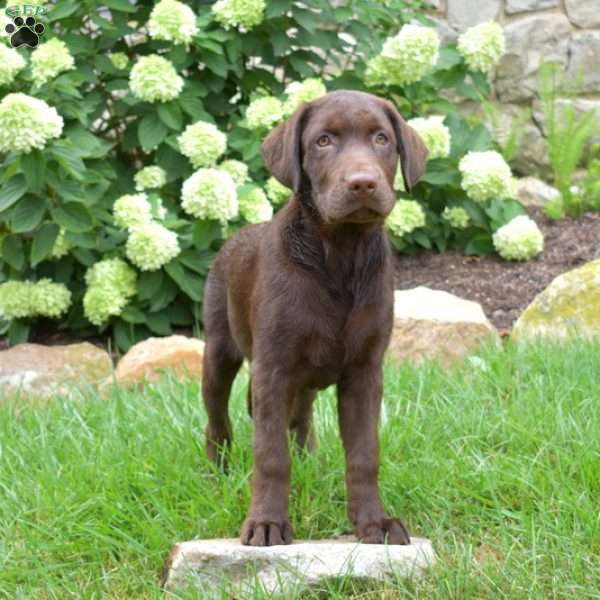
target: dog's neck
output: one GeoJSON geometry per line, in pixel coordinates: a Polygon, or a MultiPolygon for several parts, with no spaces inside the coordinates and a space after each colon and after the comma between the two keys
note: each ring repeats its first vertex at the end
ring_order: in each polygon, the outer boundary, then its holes
{"type": "Polygon", "coordinates": [[[365,224],[355,224],[351,223],[331,225],[324,223],[312,206],[295,197],[291,200],[286,210],[287,224],[283,233],[284,250],[290,261],[318,277],[334,296],[351,296],[354,302],[366,299],[368,290],[385,271],[389,257],[389,244],[382,225],[377,223],[365,224]]]}

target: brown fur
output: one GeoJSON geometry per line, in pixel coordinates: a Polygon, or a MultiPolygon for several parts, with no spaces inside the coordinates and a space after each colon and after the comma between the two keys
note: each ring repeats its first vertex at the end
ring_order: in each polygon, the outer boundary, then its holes
{"type": "Polygon", "coordinates": [[[203,395],[208,414],[207,439],[208,455],[222,464],[233,434],[227,410],[230,387],[245,355],[251,362],[251,390],[249,397],[254,425],[254,465],[251,506],[240,535],[243,544],[266,545],[289,543],[293,537],[288,515],[290,468],[287,429],[301,447],[312,445],[311,416],[316,391],[333,384],[337,385],[339,420],[347,465],[348,512],[357,536],[365,542],[404,544],[411,543],[405,525],[385,513],[378,494],[378,423],[382,393],[382,358],[390,337],[393,313],[393,286],[389,244],[382,225],[394,204],[393,181],[399,157],[407,189],[414,185],[424,170],[426,151],[422,142],[390,103],[365,93],[339,91],[300,107],[288,121],[275,128],[264,141],[263,154],[267,166],[280,182],[293,189],[293,196],[269,223],[244,227],[219,252],[207,281],[204,305],[204,321],[207,343],[204,362],[203,395]]]}

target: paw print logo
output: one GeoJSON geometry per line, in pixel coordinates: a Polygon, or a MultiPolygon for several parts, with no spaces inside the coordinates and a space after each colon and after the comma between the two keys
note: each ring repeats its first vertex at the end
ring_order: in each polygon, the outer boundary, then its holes
{"type": "Polygon", "coordinates": [[[23,17],[18,16],[11,20],[14,22],[5,25],[5,32],[10,35],[10,41],[12,46],[16,48],[23,46],[27,46],[31,48],[37,47],[39,42],[39,36],[43,35],[46,27],[41,23],[37,23],[35,18],[31,16],[27,17],[24,21],[23,17]]]}

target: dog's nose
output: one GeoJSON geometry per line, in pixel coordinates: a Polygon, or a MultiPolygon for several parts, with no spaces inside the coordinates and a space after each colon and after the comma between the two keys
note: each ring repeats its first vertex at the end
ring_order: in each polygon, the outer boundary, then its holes
{"type": "Polygon", "coordinates": [[[371,194],[374,193],[377,187],[377,181],[374,175],[364,172],[358,172],[349,176],[347,181],[348,189],[352,194],[359,195],[371,194]]]}

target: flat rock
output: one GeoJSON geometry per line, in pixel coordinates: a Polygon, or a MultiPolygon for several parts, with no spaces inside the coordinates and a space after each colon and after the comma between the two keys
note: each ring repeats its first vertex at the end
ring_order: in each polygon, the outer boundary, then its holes
{"type": "Polygon", "coordinates": [[[542,337],[546,338],[563,339],[573,336],[592,337],[600,337],[600,260],[596,260],[556,277],[547,288],[538,295],[522,314],[514,325],[511,338],[518,340],[542,337]]]}
{"type": "Polygon", "coordinates": [[[569,47],[569,52],[570,58],[568,66],[567,75],[585,92],[600,92],[600,70],[597,65],[600,64],[600,31],[581,31],[574,34],[571,39],[569,47]]]}
{"type": "Polygon", "coordinates": [[[554,8],[559,6],[559,0],[507,0],[506,3],[505,9],[508,14],[512,14],[526,12],[542,10],[550,8],[554,8]]]}
{"type": "Polygon", "coordinates": [[[480,304],[462,299],[447,292],[423,287],[418,287],[411,290],[395,291],[393,331],[388,351],[392,358],[401,361],[409,360],[417,363],[427,359],[436,359],[446,366],[474,351],[483,343],[500,343],[499,334],[487,318],[480,304]]]}
{"type": "Polygon", "coordinates": [[[480,0],[447,0],[447,18],[450,26],[462,32],[471,27],[480,23],[493,20],[499,15],[502,5],[502,0],[487,0],[483,2],[480,0]]]}
{"type": "Polygon", "coordinates": [[[120,384],[137,384],[157,381],[167,371],[182,377],[200,378],[202,373],[202,366],[204,350],[204,342],[198,339],[177,335],[161,338],[149,338],[131,347],[118,363],[115,373],[115,383],[120,384]]]}
{"type": "Polygon", "coordinates": [[[565,0],[565,7],[569,18],[577,27],[586,28],[600,27],[600,8],[597,0],[565,0]]]}
{"type": "Polygon", "coordinates": [[[111,374],[113,369],[112,360],[106,351],[87,342],[58,346],[49,346],[25,343],[0,352],[0,394],[15,393],[36,396],[47,396],[53,394],[66,392],[73,385],[96,385],[111,374]]]}
{"type": "Polygon", "coordinates": [[[560,194],[558,190],[541,180],[534,177],[525,177],[518,180],[517,187],[518,198],[525,206],[542,207],[548,202],[557,198],[560,194]]]}
{"type": "Polygon", "coordinates": [[[242,546],[238,539],[195,540],[177,544],[168,558],[163,575],[163,585],[169,591],[190,588],[197,589],[203,599],[220,598],[223,588],[249,599],[259,585],[271,593],[280,593],[287,597],[292,590],[319,585],[328,579],[343,576],[378,581],[394,575],[404,576],[417,575],[435,562],[435,554],[429,540],[412,537],[410,546],[358,544],[350,535],[341,539],[314,541],[297,541],[289,545],[262,547],[242,546]]]}

